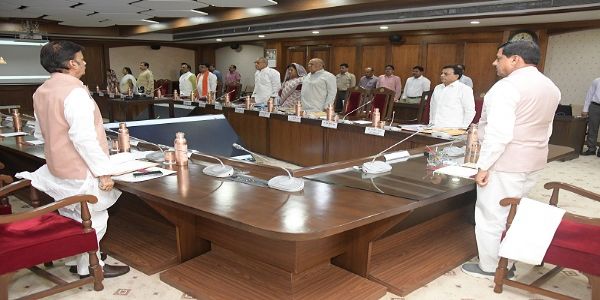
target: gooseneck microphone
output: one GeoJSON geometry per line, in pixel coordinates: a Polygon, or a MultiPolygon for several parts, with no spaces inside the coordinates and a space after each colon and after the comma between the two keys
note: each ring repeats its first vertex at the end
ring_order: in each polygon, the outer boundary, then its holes
{"type": "Polygon", "coordinates": [[[213,164],[209,165],[203,169],[203,173],[210,176],[222,178],[229,177],[233,175],[234,171],[233,167],[224,164],[222,160],[215,156],[210,155],[199,152],[195,150],[190,151],[194,154],[210,158],[217,160],[221,164],[213,164]]]}
{"type": "MultiPolygon", "coordinates": [[[[303,179],[299,178],[293,177],[289,171],[285,168],[278,166],[286,172],[288,176],[281,175],[274,177],[268,181],[268,186],[272,188],[288,192],[296,192],[301,191],[304,187],[304,183],[303,179]]],[[[237,143],[233,143],[232,146],[236,149],[241,150],[253,155],[266,159],[266,157],[248,150],[237,143]]]]}
{"type": "Polygon", "coordinates": [[[366,162],[362,165],[362,169],[364,173],[371,174],[379,174],[391,171],[392,167],[389,163],[382,161],[376,161],[376,159],[382,155],[387,151],[393,148],[409,139],[422,131],[424,129],[419,129],[419,130],[410,135],[402,140],[385,149],[373,157],[373,158],[370,162],[366,162]]]}
{"type": "Polygon", "coordinates": [[[354,109],[348,113],[344,115],[341,121],[345,121],[346,117],[353,113],[359,109],[369,104],[374,100],[372,99],[368,101],[354,109]]]}

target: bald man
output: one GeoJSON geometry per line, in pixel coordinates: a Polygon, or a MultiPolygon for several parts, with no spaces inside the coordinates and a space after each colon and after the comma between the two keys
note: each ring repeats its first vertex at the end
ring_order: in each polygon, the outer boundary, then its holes
{"type": "Polygon", "coordinates": [[[266,103],[269,98],[274,98],[274,99],[278,96],[278,92],[281,87],[280,74],[277,70],[268,67],[266,58],[260,56],[255,62],[255,67],[257,71],[255,73],[255,83],[252,98],[256,104],[266,103]]]}
{"type": "Polygon", "coordinates": [[[337,91],[336,77],[331,73],[324,70],[324,61],[318,58],[314,58],[309,61],[307,69],[310,73],[304,77],[302,83],[301,96],[302,106],[305,111],[322,111],[329,105],[334,103],[335,98],[337,91]]]}

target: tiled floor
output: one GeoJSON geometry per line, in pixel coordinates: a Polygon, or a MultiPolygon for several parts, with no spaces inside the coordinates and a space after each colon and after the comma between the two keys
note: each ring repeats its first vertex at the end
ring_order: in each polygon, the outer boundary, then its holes
{"type": "MultiPolygon", "coordinates": [[[[485,279],[478,279],[470,277],[461,272],[460,268],[456,268],[405,297],[400,297],[389,293],[381,299],[390,300],[453,299],[460,300],[483,299],[525,299],[534,300],[546,298],[514,289],[506,286],[503,294],[493,294],[493,281],[485,279]]],[[[104,280],[105,289],[97,293],[88,286],[75,290],[67,291],[49,298],[54,299],[142,299],[146,300],[159,299],[192,299],[192,298],[160,281],[158,274],[151,276],[147,276],[133,268],[130,273],[122,277],[104,280]]],[[[540,181],[529,196],[535,199],[549,199],[550,191],[543,189],[543,183],[550,181],[560,181],[573,184],[600,193],[600,158],[593,156],[580,158],[566,162],[551,162],[542,174],[540,181]]],[[[576,271],[570,270],[564,270],[544,286],[581,299],[589,299],[591,293],[586,277],[576,271]]],[[[10,289],[11,299],[48,287],[48,283],[27,271],[21,271],[16,274],[10,289]]],[[[568,211],[579,214],[596,217],[600,216],[600,203],[589,201],[566,192],[561,195],[559,205],[568,211]]],[[[539,268],[517,263],[517,279],[527,282],[532,282],[541,271],[551,266],[539,268]]],[[[63,265],[59,260],[51,271],[58,276],[70,280],[76,279],[63,265]]],[[[14,209],[20,209],[23,203],[12,199],[14,209]]],[[[119,263],[109,256],[107,263],[119,263]]]]}

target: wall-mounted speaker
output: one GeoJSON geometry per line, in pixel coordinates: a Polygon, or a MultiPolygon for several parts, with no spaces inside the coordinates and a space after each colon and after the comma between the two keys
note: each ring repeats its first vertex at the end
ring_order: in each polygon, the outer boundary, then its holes
{"type": "Polygon", "coordinates": [[[234,50],[236,50],[240,48],[240,44],[238,43],[234,43],[230,45],[230,48],[234,50]]]}
{"type": "Polygon", "coordinates": [[[160,45],[152,44],[154,45],[150,45],[150,48],[153,50],[158,50],[162,47],[160,45]]]}
{"type": "Polygon", "coordinates": [[[394,44],[401,43],[403,42],[402,36],[395,34],[393,34],[389,36],[389,41],[392,43],[396,43],[394,44]]]}

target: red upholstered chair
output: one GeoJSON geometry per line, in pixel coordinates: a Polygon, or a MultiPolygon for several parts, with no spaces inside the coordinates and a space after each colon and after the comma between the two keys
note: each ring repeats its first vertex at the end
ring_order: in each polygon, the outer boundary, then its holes
{"type": "MultiPolygon", "coordinates": [[[[529,285],[512,280],[506,278],[508,258],[501,258],[495,275],[495,286],[494,290],[497,294],[502,292],[504,284],[556,299],[575,299],[552,291],[538,287],[564,267],[574,269],[583,273],[588,277],[592,291],[592,300],[600,300],[600,218],[589,218],[566,213],[558,227],[542,262],[558,266],[553,270],[547,273],[529,285]]],[[[554,189],[549,204],[557,206],[559,190],[563,189],[596,201],[600,201],[600,195],[568,184],[556,182],[551,182],[544,185],[545,189],[554,189]]],[[[516,198],[507,198],[500,201],[501,206],[511,206],[507,222],[507,231],[515,216],[520,199],[516,198]]]]}
{"type": "Polygon", "coordinates": [[[157,95],[157,91],[160,90],[161,94],[162,95],[166,95],[170,92],[169,91],[170,80],[166,79],[158,79],[160,80],[156,80],[155,83],[154,87],[156,91],[155,92],[155,96],[157,95]]]}
{"type": "Polygon", "coordinates": [[[407,120],[399,120],[398,123],[403,124],[429,124],[430,106],[430,102],[433,91],[422,92],[421,99],[417,112],[417,116],[415,119],[407,120]]]}
{"type": "Polygon", "coordinates": [[[230,93],[230,98],[232,102],[240,97],[241,97],[241,84],[237,84],[239,85],[231,86],[232,85],[227,86],[225,91],[226,93],[230,93]]]}
{"type": "Polygon", "coordinates": [[[472,123],[478,123],[481,116],[483,105],[483,98],[479,98],[475,100],[475,107],[476,115],[475,115],[473,120],[472,123]]]}
{"type": "MultiPolygon", "coordinates": [[[[27,212],[0,216],[0,269],[0,300],[8,299],[8,289],[12,274],[20,269],[27,268],[57,285],[49,289],[27,296],[28,299],[37,299],[90,283],[94,283],[94,290],[98,291],[103,289],[103,273],[96,254],[98,246],[95,230],[91,226],[90,213],[86,203],[97,203],[97,197],[90,195],[77,195],[37,208],[27,212]],[[90,266],[90,272],[92,276],[71,282],[66,282],[38,267],[38,264],[71,256],[85,252],[89,254],[90,266]],[[73,220],[62,216],[54,212],[59,208],[77,203],[81,204],[82,223],[73,220]]],[[[5,197],[19,190],[30,186],[30,180],[21,180],[0,188],[0,197],[5,197]]]]}
{"type": "Polygon", "coordinates": [[[356,109],[363,104],[363,100],[366,93],[365,89],[358,86],[356,86],[349,89],[346,96],[344,108],[343,115],[353,112],[348,117],[356,116],[360,113],[359,111],[351,112],[356,109]]]}
{"type": "Polygon", "coordinates": [[[395,92],[391,90],[384,87],[379,87],[373,91],[373,99],[370,105],[371,107],[371,113],[373,113],[374,109],[377,108],[379,109],[381,118],[383,120],[389,119],[391,115],[393,108],[393,97],[395,96],[395,92]]]}

